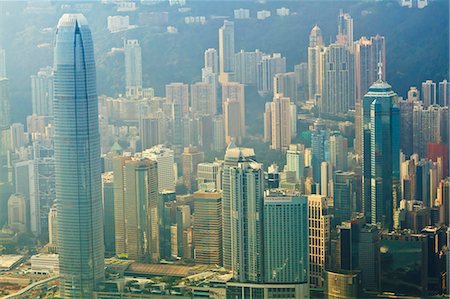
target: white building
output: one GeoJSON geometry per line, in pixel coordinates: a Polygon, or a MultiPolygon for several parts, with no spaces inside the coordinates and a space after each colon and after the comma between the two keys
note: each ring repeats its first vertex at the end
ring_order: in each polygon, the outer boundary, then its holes
{"type": "Polygon", "coordinates": [[[290,10],[288,8],[282,7],[277,9],[276,10],[276,14],[281,17],[289,16],[290,14],[290,10]]]}
{"type": "Polygon", "coordinates": [[[52,274],[58,274],[59,272],[59,255],[57,254],[44,254],[40,253],[40,254],[33,255],[31,258],[31,269],[34,274],[39,274],[43,275],[52,274]]]}
{"type": "Polygon", "coordinates": [[[234,18],[237,19],[249,19],[250,17],[250,10],[248,9],[239,8],[234,10],[234,18]]]}
{"type": "Polygon", "coordinates": [[[271,16],[271,12],[266,10],[262,10],[257,12],[257,19],[259,20],[263,20],[270,17],[271,16]]]}
{"type": "Polygon", "coordinates": [[[176,181],[177,180],[176,165],[174,161],[174,153],[171,149],[163,147],[163,145],[158,145],[153,147],[142,152],[142,157],[151,159],[157,161],[158,167],[158,186],[159,192],[166,191],[175,191],[176,181]]]}
{"type": "Polygon", "coordinates": [[[108,16],[107,21],[107,26],[108,30],[112,33],[114,33],[130,29],[129,16],[108,16]]]}

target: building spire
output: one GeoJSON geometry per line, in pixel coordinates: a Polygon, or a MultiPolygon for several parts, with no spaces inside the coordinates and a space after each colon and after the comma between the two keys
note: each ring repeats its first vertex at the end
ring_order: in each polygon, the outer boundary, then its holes
{"type": "Polygon", "coordinates": [[[382,72],[382,67],[383,65],[381,61],[381,52],[380,50],[379,54],[378,67],[378,81],[382,81],[382,77],[383,73],[382,72]]]}

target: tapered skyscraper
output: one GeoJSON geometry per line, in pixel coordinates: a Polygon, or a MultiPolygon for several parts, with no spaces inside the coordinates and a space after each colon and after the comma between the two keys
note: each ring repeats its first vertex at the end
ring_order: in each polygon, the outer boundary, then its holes
{"type": "Polygon", "coordinates": [[[100,143],[98,120],[98,105],[96,89],[96,76],[93,44],[90,30],[86,18],[80,14],[64,14],[58,22],[54,51],[54,119],[55,133],[54,137],[57,210],[58,214],[58,245],[61,281],[60,286],[61,298],[92,298],[95,285],[104,278],[104,252],[101,192],[100,143]]]}

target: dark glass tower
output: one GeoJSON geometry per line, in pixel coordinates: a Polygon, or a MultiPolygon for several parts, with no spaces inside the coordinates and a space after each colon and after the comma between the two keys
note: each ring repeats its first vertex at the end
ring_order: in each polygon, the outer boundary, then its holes
{"type": "Polygon", "coordinates": [[[100,142],[98,119],[98,103],[96,91],[96,76],[93,44],[90,30],[86,18],[80,14],[63,14],[58,24],[54,49],[54,70],[55,74],[54,91],[54,116],[55,134],[54,139],[55,157],[56,199],[58,215],[58,248],[60,256],[60,290],[62,298],[92,298],[96,284],[104,278],[104,252],[101,189],[100,142]]]}

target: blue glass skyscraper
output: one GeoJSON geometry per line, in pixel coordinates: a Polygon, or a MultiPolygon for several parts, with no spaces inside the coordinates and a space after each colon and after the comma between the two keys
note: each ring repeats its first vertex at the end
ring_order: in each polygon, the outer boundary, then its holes
{"type": "Polygon", "coordinates": [[[86,18],[80,14],[65,14],[60,18],[57,28],[54,49],[54,119],[55,133],[54,138],[56,193],[56,200],[58,215],[58,247],[60,258],[60,290],[62,298],[92,298],[96,283],[104,278],[104,252],[101,189],[100,142],[98,119],[98,101],[96,91],[96,76],[93,44],[90,30],[86,18]]]}
{"type": "Polygon", "coordinates": [[[384,228],[392,229],[393,223],[393,210],[401,197],[399,185],[400,149],[400,120],[397,95],[392,89],[390,85],[383,81],[380,79],[371,86],[368,92],[363,99],[363,154],[364,158],[363,175],[363,203],[366,216],[370,216],[372,224],[381,223],[384,228]]]}

